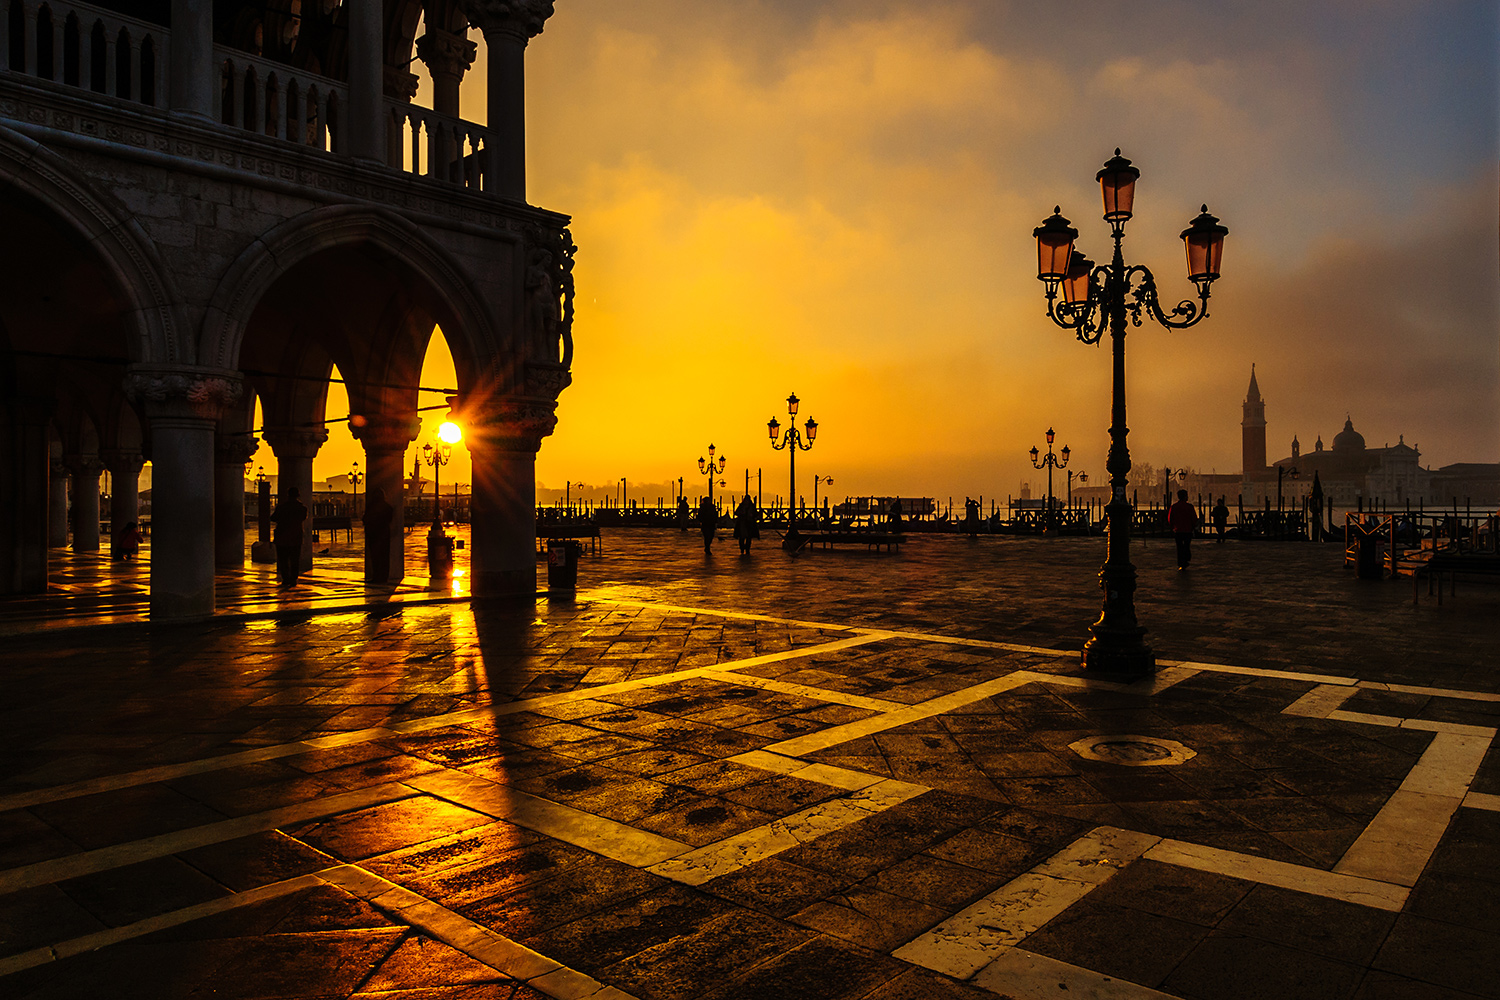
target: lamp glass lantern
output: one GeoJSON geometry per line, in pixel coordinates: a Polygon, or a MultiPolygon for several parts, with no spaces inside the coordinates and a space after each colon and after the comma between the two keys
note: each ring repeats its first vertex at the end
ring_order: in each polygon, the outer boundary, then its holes
{"type": "Polygon", "coordinates": [[[805,429],[807,438],[810,444],[815,440],[817,433],[818,425],[815,419],[809,417],[805,423],[805,429]]]}
{"type": "Polygon", "coordinates": [[[1064,300],[1069,305],[1083,305],[1089,301],[1091,276],[1095,263],[1075,248],[1071,254],[1071,260],[1062,283],[1064,300]]]}
{"type": "Polygon", "coordinates": [[[1068,446],[1064,445],[1060,452],[1065,465],[1069,459],[1070,455],[1070,450],[1068,446]]]}
{"type": "Polygon", "coordinates": [[[1133,216],[1134,187],[1141,173],[1128,158],[1123,157],[1117,147],[1114,157],[1108,160],[1095,177],[1100,184],[1103,202],[1103,218],[1113,226],[1120,227],[1133,216]]]}
{"type": "Polygon", "coordinates": [[[1069,221],[1060,215],[1060,206],[1055,206],[1054,213],[1033,231],[1038,247],[1038,278],[1046,284],[1050,292],[1054,290],[1059,282],[1066,277],[1071,260],[1073,243],[1078,235],[1078,231],[1070,225],[1069,221]]]}
{"type": "Polygon", "coordinates": [[[1046,433],[1046,440],[1050,447],[1055,441],[1055,431],[1050,426],[1046,433]]]}
{"type": "Polygon", "coordinates": [[[1208,213],[1206,203],[1200,213],[1180,235],[1185,244],[1189,279],[1197,284],[1205,292],[1208,285],[1220,276],[1224,238],[1229,230],[1220,224],[1218,218],[1208,213]]]}
{"type": "Polygon", "coordinates": [[[793,417],[797,415],[800,402],[794,393],[787,398],[788,410],[789,415],[793,417]]]}
{"type": "Polygon", "coordinates": [[[774,416],[769,420],[767,425],[770,439],[774,442],[778,439],[780,425],[778,420],[774,416]]]}
{"type": "Polygon", "coordinates": [[[705,471],[705,460],[701,455],[698,461],[698,467],[701,474],[705,471]]]}

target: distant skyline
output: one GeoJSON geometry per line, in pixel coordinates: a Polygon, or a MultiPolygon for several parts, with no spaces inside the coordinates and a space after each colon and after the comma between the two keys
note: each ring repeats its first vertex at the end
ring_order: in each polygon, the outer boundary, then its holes
{"type": "MultiPolygon", "coordinates": [[[[948,0],[913,3],[819,0],[564,0],[528,50],[529,200],[572,215],[578,250],[575,382],[560,398],[558,431],[542,444],[539,483],[676,480],[712,440],[729,459],[729,481],[759,467],[785,494],[786,456],[770,452],[764,424],[795,390],[822,428],[815,450],[797,465],[808,496],[814,471],[836,475],[836,493],[1004,494],[1038,478],[1025,453],[1053,425],[1078,469],[1102,476],[1109,403],[1107,349],[1084,348],[1046,320],[1030,230],[1057,204],[1082,232],[1079,245],[1098,260],[1109,252],[1093,174],[1117,145],[1143,169],[1125,253],[1156,271],[1163,296],[1188,297],[1179,232],[1204,202],[1231,229],[1209,319],[1187,334],[1142,327],[1129,339],[1130,445],[1138,462],[1238,471],[1240,406],[1254,361],[1267,405],[1268,451],[1278,456],[1341,430],[1347,412],[1370,443],[1418,442],[1426,465],[1500,460],[1500,139],[1500,8],[1491,2],[1140,3],[1107,18],[1091,5],[948,0]]],[[[465,79],[463,116],[483,121],[483,64],[465,79]]]]}

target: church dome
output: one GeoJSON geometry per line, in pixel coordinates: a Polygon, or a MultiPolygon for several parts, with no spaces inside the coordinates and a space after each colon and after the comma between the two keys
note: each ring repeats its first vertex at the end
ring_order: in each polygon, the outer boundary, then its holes
{"type": "Polygon", "coordinates": [[[1361,452],[1366,449],[1365,439],[1359,432],[1355,431],[1352,425],[1352,419],[1346,418],[1344,429],[1334,437],[1332,448],[1335,453],[1361,452]]]}

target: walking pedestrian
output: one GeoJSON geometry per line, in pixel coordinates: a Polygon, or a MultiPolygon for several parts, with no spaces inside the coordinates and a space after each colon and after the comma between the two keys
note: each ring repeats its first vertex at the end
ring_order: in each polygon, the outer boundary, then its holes
{"type": "Polygon", "coordinates": [[[1190,544],[1198,522],[1196,510],[1188,498],[1188,492],[1184,489],[1179,489],[1177,495],[1179,500],[1170,507],[1167,520],[1176,542],[1178,566],[1179,572],[1187,569],[1191,559],[1190,544]]]}
{"type": "Polygon", "coordinates": [[[680,531],[686,532],[689,524],[692,518],[691,511],[688,503],[684,497],[679,497],[676,516],[680,531]]]}
{"type": "Polygon", "coordinates": [[[715,537],[718,517],[718,513],[712,501],[706,495],[700,502],[698,512],[699,527],[702,534],[705,554],[709,554],[711,550],[711,545],[715,537]]]}
{"type": "Polygon", "coordinates": [[[1216,532],[1218,544],[1224,542],[1229,511],[1225,501],[1225,497],[1221,496],[1211,513],[1212,521],[1216,532]]]}
{"type": "Polygon", "coordinates": [[[758,525],[759,513],[754,501],[746,494],[736,508],[734,518],[734,534],[739,543],[741,554],[747,556],[750,552],[752,540],[759,537],[758,525]]]}
{"type": "Polygon", "coordinates": [[[303,536],[303,526],[308,514],[306,506],[300,502],[300,490],[294,486],[288,488],[271,517],[274,524],[273,541],[276,548],[280,589],[288,589],[295,586],[300,572],[300,558],[303,536]]]}

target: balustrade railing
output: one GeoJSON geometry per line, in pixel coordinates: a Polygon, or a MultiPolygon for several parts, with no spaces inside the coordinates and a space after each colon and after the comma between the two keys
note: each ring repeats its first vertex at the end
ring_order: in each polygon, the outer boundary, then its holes
{"type": "Polygon", "coordinates": [[[340,115],[348,100],[347,86],[342,82],[223,46],[214,46],[215,59],[220,68],[221,91],[220,120],[222,124],[316,149],[334,152],[341,152],[340,115]]]}
{"type": "Polygon", "coordinates": [[[63,2],[59,0],[0,0],[4,10],[0,20],[0,71],[11,71],[154,107],[165,107],[169,32],[161,26],[82,3],[63,2]]]}
{"type": "Polygon", "coordinates": [[[419,106],[388,101],[386,105],[389,134],[389,166],[419,176],[437,179],[478,192],[491,189],[493,173],[491,153],[493,134],[483,126],[447,116],[419,106]]]}

